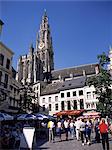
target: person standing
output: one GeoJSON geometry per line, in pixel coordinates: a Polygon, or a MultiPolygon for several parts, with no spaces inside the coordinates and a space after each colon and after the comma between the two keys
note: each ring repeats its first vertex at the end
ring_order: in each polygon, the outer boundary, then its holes
{"type": "Polygon", "coordinates": [[[78,118],[76,122],[75,123],[76,135],[76,139],[79,140],[80,128],[80,124],[81,122],[79,118],[78,118]]]}
{"type": "Polygon", "coordinates": [[[84,145],[84,141],[86,141],[86,122],[85,124],[84,120],[83,118],[80,124],[80,131],[81,137],[82,145],[84,145]]]}
{"type": "Polygon", "coordinates": [[[58,120],[57,125],[57,129],[56,129],[58,134],[59,134],[60,141],[62,141],[61,136],[61,134],[62,124],[60,120],[58,120]]]}
{"type": "Polygon", "coordinates": [[[102,138],[102,144],[103,150],[105,150],[105,142],[107,146],[107,150],[109,150],[109,144],[108,131],[108,125],[106,124],[104,119],[102,119],[102,121],[100,125],[99,126],[100,133],[102,138]]]}
{"type": "Polygon", "coordinates": [[[75,121],[71,120],[69,125],[70,129],[71,138],[73,139],[74,137],[74,122],[75,121]]]}
{"type": "Polygon", "coordinates": [[[66,136],[66,140],[68,140],[68,133],[69,127],[69,123],[68,119],[65,119],[64,123],[64,127],[66,136]]]}
{"type": "Polygon", "coordinates": [[[91,136],[92,124],[91,120],[88,120],[86,124],[86,132],[87,144],[90,145],[91,143],[91,136]]]}
{"type": "Polygon", "coordinates": [[[94,126],[95,136],[95,141],[98,143],[100,143],[100,135],[99,126],[99,122],[97,118],[96,118],[94,122],[94,126]]]}
{"type": "Polygon", "coordinates": [[[49,142],[52,142],[50,141],[54,142],[54,130],[55,126],[53,121],[51,119],[48,123],[49,135],[49,142]]]}

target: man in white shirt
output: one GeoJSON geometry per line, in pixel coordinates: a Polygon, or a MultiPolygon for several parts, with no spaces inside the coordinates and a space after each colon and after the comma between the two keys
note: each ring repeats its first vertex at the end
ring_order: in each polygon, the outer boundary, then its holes
{"type": "Polygon", "coordinates": [[[79,140],[80,127],[81,120],[80,122],[80,120],[79,117],[75,123],[76,131],[76,139],[79,140]]]}
{"type": "Polygon", "coordinates": [[[85,124],[84,120],[83,118],[80,124],[80,129],[81,137],[82,145],[84,145],[84,141],[86,141],[86,122],[85,124]]]}
{"type": "Polygon", "coordinates": [[[64,124],[65,132],[66,136],[66,140],[68,140],[68,133],[69,123],[68,119],[65,119],[64,124]]]}

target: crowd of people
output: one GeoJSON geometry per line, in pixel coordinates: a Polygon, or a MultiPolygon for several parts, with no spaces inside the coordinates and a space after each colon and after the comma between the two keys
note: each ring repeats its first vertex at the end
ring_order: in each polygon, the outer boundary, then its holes
{"type": "Polygon", "coordinates": [[[94,142],[100,143],[102,140],[102,144],[103,150],[105,150],[105,147],[107,147],[107,150],[109,150],[109,138],[108,133],[110,133],[112,137],[112,122],[108,120],[105,121],[105,119],[82,119],[78,118],[76,119],[66,118],[64,119],[58,118],[54,120],[47,120],[39,122],[32,121],[32,120],[14,123],[7,124],[3,124],[0,129],[0,140],[1,148],[4,149],[13,149],[17,150],[20,148],[21,144],[21,137],[23,134],[23,128],[25,127],[29,127],[33,126],[35,129],[36,135],[35,133],[36,142],[38,137],[39,138],[43,136],[41,135],[46,135],[45,138],[48,138],[49,142],[55,142],[56,137],[59,137],[60,142],[61,141],[65,140],[74,139],[81,142],[84,147],[85,144],[90,145],[93,143],[91,134],[94,133],[94,142]],[[38,129],[43,132],[38,133],[38,129]],[[61,136],[64,134],[66,136],[61,136]],[[40,137],[37,136],[40,134],[40,137]],[[62,138],[65,137],[65,139],[62,138]]]}
{"type": "Polygon", "coordinates": [[[88,144],[86,145],[91,145],[92,143],[91,137],[91,133],[95,132],[94,133],[95,137],[94,136],[95,141],[94,142],[100,143],[101,139],[102,140],[102,144],[103,150],[105,150],[105,145],[107,146],[107,150],[109,150],[109,139],[108,134],[109,132],[112,136],[112,121],[111,123],[108,119],[105,123],[105,119],[82,119],[78,118],[75,120],[76,119],[71,119],[67,118],[65,119],[58,119],[57,122],[53,122],[51,119],[48,123],[49,133],[49,142],[55,142],[55,136],[58,135],[60,139],[61,142],[62,140],[62,133],[65,133],[65,140],[68,140],[68,134],[70,134],[70,136],[72,139],[76,139],[77,141],[81,140],[82,144],[83,145],[88,144]]]}

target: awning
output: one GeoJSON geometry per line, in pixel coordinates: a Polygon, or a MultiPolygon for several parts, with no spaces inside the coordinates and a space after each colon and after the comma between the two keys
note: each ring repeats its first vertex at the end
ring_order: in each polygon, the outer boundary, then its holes
{"type": "Polygon", "coordinates": [[[84,113],[83,116],[98,116],[102,114],[99,112],[86,112],[88,113],[84,113]]]}
{"type": "Polygon", "coordinates": [[[80,110],[69,110],[57,112],[55,115],[57,116],[66,115],[71,115],[69,116],[73,115],[77,115],[76,116],[81,114],[81,113],[85,111],[84,109],[80,110]]]}

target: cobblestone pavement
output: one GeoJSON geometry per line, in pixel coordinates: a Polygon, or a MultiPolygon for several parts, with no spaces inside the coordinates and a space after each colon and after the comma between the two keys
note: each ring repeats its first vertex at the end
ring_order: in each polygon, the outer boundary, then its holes
{"type": "MultiPolygon", "coordinates": [[[[70,139],[70,136],[68,141],[65,141],[65,137],[63,134],[62,139],[62,141],[60,141],[58,137],[55,138],[55,142],[53,143],[51,142],[50,144],[48,141],[44,140],[38,140],[37,145],[36,144],[34,150],[46,150],[44,149],[48,150],[46,149],[51,150],[102,150],[102,144],[100,143],[95,143],[94,140],[93,136],[92,138],[92,144],[90,146],[86,145],[82,146],[81,143],[81,141],[77,141],[75,138],[74,140],[70,139]]],[[[110,150],[112,150],[112,137],[109,142],[110,144],[110,150]]]]}

